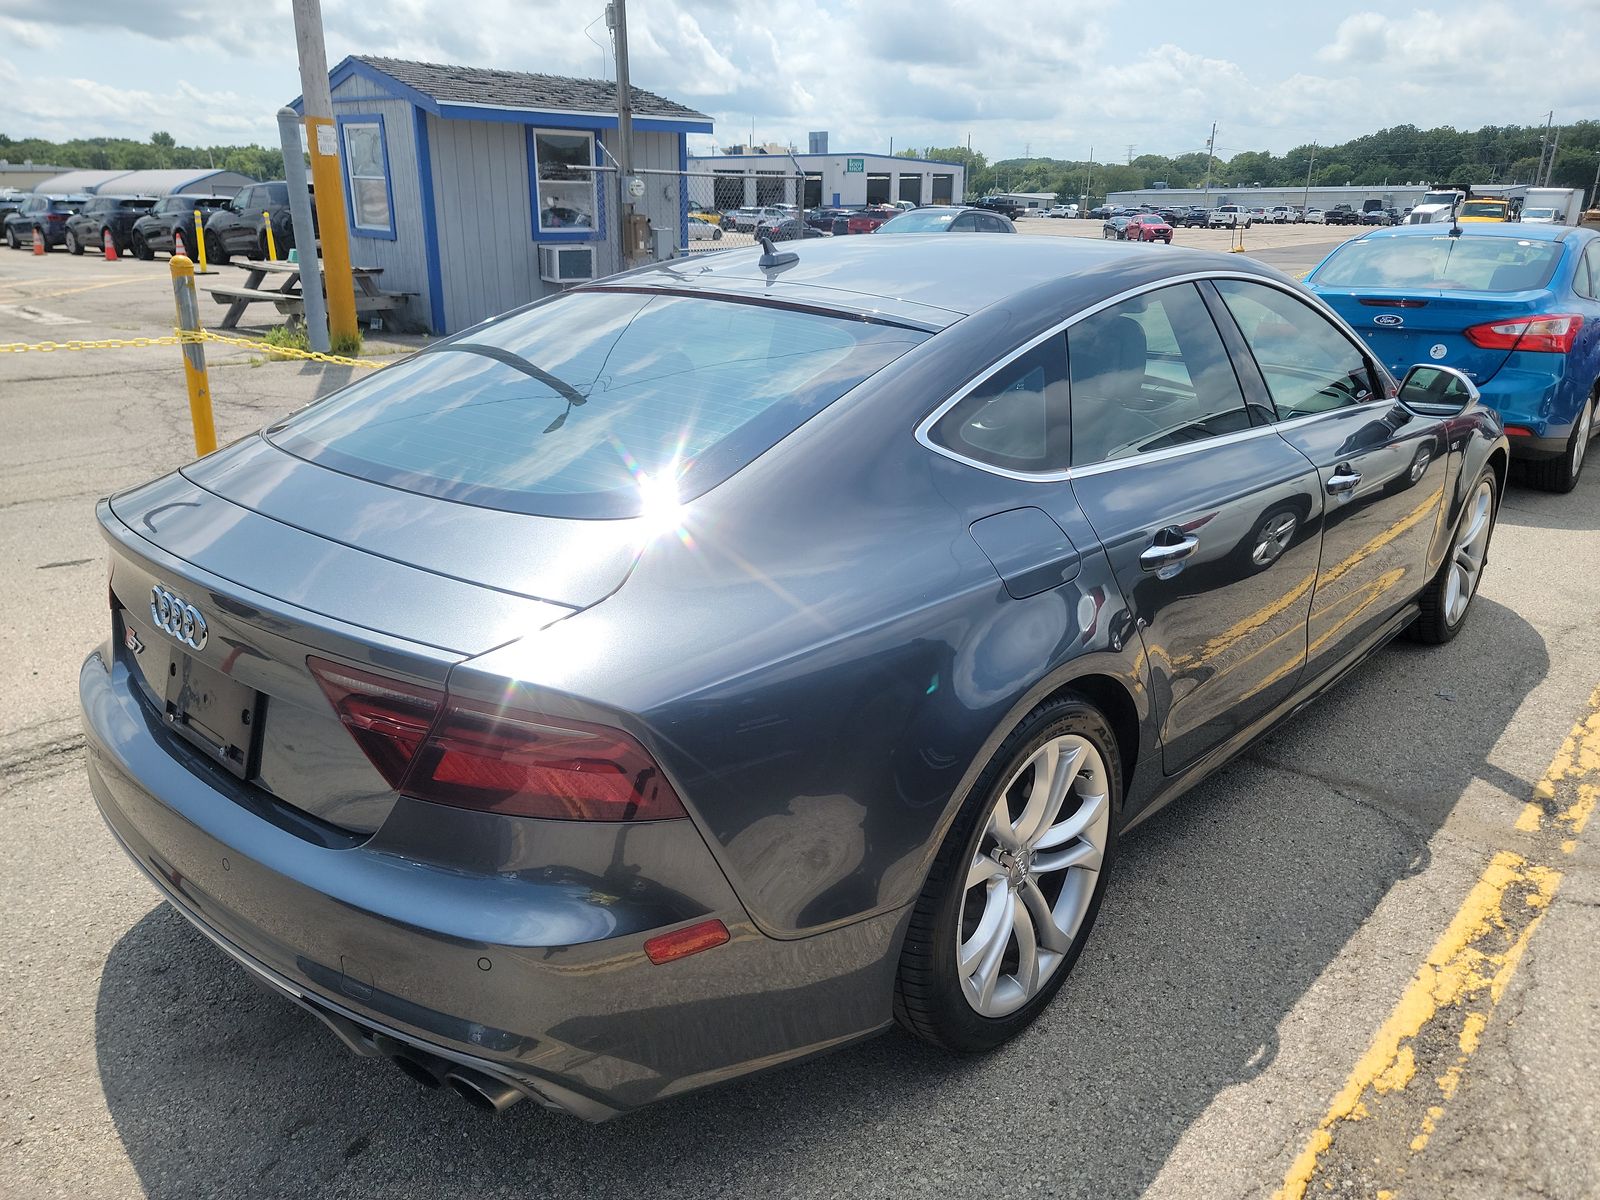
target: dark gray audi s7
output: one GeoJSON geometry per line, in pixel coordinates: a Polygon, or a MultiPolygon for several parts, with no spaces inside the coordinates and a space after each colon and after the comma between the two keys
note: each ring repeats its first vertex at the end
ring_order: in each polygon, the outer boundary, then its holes
{"type": "Polygon", "coordinates": [[[790,254],[745,250],[669,262],[565,292],[436,344],[188,467],[99,504],[111,556],[109,640],[82,667],[91,789],[112,831],[168,901],[262,981],[317,1015],[349,1046],[494,1109],[527,1097],[593,1120],[850,1041],[895,1022],[947,1049],[981,1051],[1022,1032],[1050,1000],[1088,939],[1119,837],[1399,632],[1441,643],[1460,631],[1484,569],[1508,457],[1499,423],[1459,372],[1422,364],[1398,384],[1338,317],[1294,281],[1241,257],[1064,238],[907,236],[809,241],[790,254]]]}

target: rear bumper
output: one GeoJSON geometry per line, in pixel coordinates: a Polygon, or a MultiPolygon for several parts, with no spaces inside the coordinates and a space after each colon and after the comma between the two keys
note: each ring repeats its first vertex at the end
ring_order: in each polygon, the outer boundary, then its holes
{"type": "MultiPolygon", "coordinates": [[[[778,941],[755,931],[700,842],[712,875],[696,897],[677,891],[665,900],[646,878],[614,895],[597,876],[562,871],[474,873],[359,847],[336,849],[310,843],[236,802],[215,768],[173,743],[119,661],[95,653],[79,673],[90,786],[103,817],[123,848],[176,909],[260,979],[311,1010],[359,1051],[341,1021],[497,1077],[543,1103],[593,1120],[839,1045],[887,1026],[902,913],[892,913],[811,938],[778,941]],[[713,916],[723,919],[733,936],[727,945],[662,966],[651,965],[641,946],[655,932],[713,916]],[[659,925],[641,929],[641,913],[660,910],[659,925]]],[[[688,836],[700,839],[686,821],[654,824],[667,837],[688,836]]],[[[695,853],[686,841],[674,853],[695,853]]]]}
{"type": "MultiPolygon", "coordinates": [[[[1508,365],[1481,387],[1482,402],[1498,413],[1504,425],[1527,430],[1528,434],[1511,434],[1508,439],[1513,457],[1536,461],[1564,455],[1579,411],[1574,402],[1571,412],[1561,412],[1564,378],[1562,373],[1526,369],[1508,365]]],[[[1587,389],[1579,389],[1586,400],[1587,389]]]]}

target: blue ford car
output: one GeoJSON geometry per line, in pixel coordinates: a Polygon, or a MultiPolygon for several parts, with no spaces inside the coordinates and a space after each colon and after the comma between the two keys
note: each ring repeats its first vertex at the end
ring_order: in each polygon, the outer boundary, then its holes
{"type": "Polygon", "coordinates": [[[1600,402],[1600,234],[1556,225],[1466,224],[1455,237],[1443,223],[1379,229],[1335,249],[1309,276],[1308,284],[1356,329],[1391,370],[1430,360],[1462,370],[1478,385],[1484,403],[1498,411],[1528,483],[1555,492],[1570,492],[1579,477],[1600,402]]]}

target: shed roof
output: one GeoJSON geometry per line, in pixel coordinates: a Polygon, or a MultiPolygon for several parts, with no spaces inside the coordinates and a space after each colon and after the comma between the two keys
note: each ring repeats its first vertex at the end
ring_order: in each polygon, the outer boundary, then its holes
{"type": "Polygon", "coordinates": [[[75,193],[94,194],[111,182],[130,173],[125,169],[82,169],[67,171],[44,180],[34,186],[34,191],[38,193],[75,193]]]}
{"type": "MultiPolygon", "coordinates": [[[[542,112],[610,113],[615,111],[616,85],[609,81],[513,71],[431,63],[372,56],[352,56],[358,62],[389,77],[437,104],[484,106],[542,112]]],[[[710,122],[708,115],[634,86],[630,89],[634,112],[637,116],[671,118],[710,122]]]]}
{"type": "Polygon", "coordinates": [[[120,175],[115,181],[116,192],[132,195],[214,194],[231,195],[256,181],[240,173],[217,169],[199,168],[137,170],[120,175]]]}

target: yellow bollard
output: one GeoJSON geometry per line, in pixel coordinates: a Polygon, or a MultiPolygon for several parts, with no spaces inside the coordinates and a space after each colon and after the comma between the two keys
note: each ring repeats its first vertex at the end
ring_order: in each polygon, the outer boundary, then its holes
{"type": "MultiPolygon", "coordinates": [[[[217,443],[203,345],[198,341],[183,343],[184,368],[197,456],[203,457],[217,449],[217,443]]],[[[194,278],[194,264],[185,255],[172,255],[170,262],[178,328],[184,332],[197,334],[201,332],[194,278]]]]}
{"type": "Polygon", "coordinates": [[[199,270],[202,275],[208,273],[204,228],[201,216],[201,210],[197,208],[193,211],[195,239],[197,243],[198,261],[199,270]]]}
{"type": "Polygon", "coordinates": [[[264,211],[263,216],[267,245],[267,256],[269,261],[278,261],[278,255],[276,250],[274,233],[269,212],[264,211]]]}

